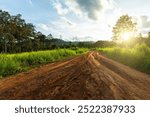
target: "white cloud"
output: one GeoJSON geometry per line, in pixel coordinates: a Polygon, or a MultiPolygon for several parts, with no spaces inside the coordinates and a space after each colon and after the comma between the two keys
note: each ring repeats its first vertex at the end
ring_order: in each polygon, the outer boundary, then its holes
{"type": "Polygon", "coordinates": [[[64,0],[64,1],[63,5],[60,1],[61,0],[54,0],[53,3],[53,5],[59,15],[65,15],[71,13],[69,14],[73,13],[79,16],[86,16],[90,19],[94,20],[98,20],[105,11],[113,9],[115,6],[115,2],[112,0],[64,0]]]}
{"type": "Polygon", "coordinates": [[[55,0],[53,3],[54,8],[56,9],[58,14],[60,15],[64,15],[68,13],[69,12],[67,8],[64,8],[60,1],[59,0],[55,0]]]}
{"type": "Polygon", "coordinates": [[[82,16],[83,14],[78,5],[76,1],[77,0],[65,0],[65,5],[68,6],[68,9],[70,13],[73,13],[77,15],[78,16],[82,16]]]}
{"type": "Polygon", "coordinates": [[[121,13],[120,9],[117,7],[113,0],[64,0],[63,4],[62,2],[61,4],[60,0],[54,0],[53,2],[53,6],[56,10],[59,18],[54,21],[51,21],[50,23],[43,25],[41,25],[39,29],[43,30],[44,29],[46,34],[52,33],[54,36],[59,37],[59,35],[61,35],[65,38],[64,39],[72,40],[77,39],[84,40],[84,36],[85,38],[85,40],[94,41],[101,39],[110,39],[111,37],[111,33],[112,27],[115,23],[117,19],[121,13]],[[76,37],[78,38],[73,38],[76,37]]]}
{"type": "Polygon", "coordinates": [[[150,28],[150,17],[145,15],[140,17],[141,19],[142,28],[150,28]]]}
{"type": "Polygon", "coordinates": [[[110,9],[113,9],[115,5],[114,1],[112,0],[65,0],[66,2],[67,7],[68,5],[69,10],[77,14],[86,16],[90,19],[94,20],[98,20],[104,12],[110,9]]]}
{"type": "Polygon", "coordinates": [[[68,25],[73,26],[77,25],[65,17],[61,17],[61,18],[64,22],[65,23],[68,25]]]}
{"type": "Polygon", "coordinates": [[[67,19],[63,17],[61,19],[51,22],[48,24],[39,24],[38,27],[39,25],[38,29],[41,31],[45,32],[47,34],[51,33],[55,36],[53,37],[59,37],[59,35],[62,35],[63,37],[63,39],[72,40],[74,40],[74,37],[77,37],[76,40],[79,39],[81,41],[85,40],[88,41],[95,41],[101,39],[103,40],[111,38],[108,36],[111,35],[111,29],[106,25],[108,24],[103,24],[103,25],[100,23],[88,22],[82,21],[84,22],[78,21],[77,23],[73,23],[73,22],[69,20],[70,23],[68,23],[68,19],[67,19]]]}
{"type": "Polygon", "coordinates": [[[92,19],[93,20],[97,20],[99,16],[99,14],[101,14],[104,8],[103,4],[101,3],[105,3],[100,1],[101,0],[76,0],[76,4],[77,3],[79,8],[82,12],[87,14],[88,18],[92,19]]]}
{"type": "Polygon", "coordinates": [[[148,33],[149,31],[150,33],[150,16],[146,15],[142,15],[144,16],[135,16],[135,19],[137,23],[138,32],[144,34],[144,35],[148,33]]]}
{"type": "Polygon", "coordinates": [[[37,29],[38,28],[43,31],[49,31],[49,26],[45,24],[40,23],[40,24],[37,25],[37,29]]]}
{"type": "Polygon", "coordinates": [[[70,33],[72,29],[76,26],[76,24],[65,17],[61,16],[60,18],[54,21],[52,21],[46,24],[42,23],[38,24],[37,27],[38,30],[48,35],[50,33],[54,35],[54,37],[59,37],[60,35],[64,35],[62,36],[66,39],[67,38],[69,39],[71,34],[70,33]]]}

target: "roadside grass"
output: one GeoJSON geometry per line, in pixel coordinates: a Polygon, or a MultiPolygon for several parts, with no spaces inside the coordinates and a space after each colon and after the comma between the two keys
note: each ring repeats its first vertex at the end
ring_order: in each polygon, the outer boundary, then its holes
{"type": "Polygon", "coordinates": [[[109,48],[97,48],[97,50],[98,50],[108,57],[112,59],[117,61],[134,68],[140,71],[150,74],[150,47],[149,47],[144,43],[140,45],[138,44],[132,48],[127,48],[129,47],[123,48],[119,47],[109,48]]]}
{"type": "Polygon", "coordinates": [[[6,76],[15,74],[20,72],[25,71],[33,67],[43,64],[49,63],[66,58],[77,55],[87,52],[89,50],[86,48],[77,48],[73,49],[63,49],[49,50],[45,51],[29,52],[14,54],[0,54],[0,79],[6,76]]]}

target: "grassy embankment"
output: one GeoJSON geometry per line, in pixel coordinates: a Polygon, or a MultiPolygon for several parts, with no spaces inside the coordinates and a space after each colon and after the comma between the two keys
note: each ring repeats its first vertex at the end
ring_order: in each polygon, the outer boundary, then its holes
{"type": "Polygon", "coordinates": [[[140,44],[142,45],[137,45],[133,47],[135,48],[123,48],[119,47],[109,48],[98,48],[97,50],[101,51],[103,54],[112,59],[117,61],[134,68],[140,71],[150,74],[150,47],[149,47],[145,44],[140,44]]]}
{"type": "Polygon", "coordinates": [[[80,48],[76,49],[64,49],[50,50],[44,51],[30,52],[15,54],[0,54],[0,78],[10,75],[20,72],[25,71],[31,68],[39,65],[48,63],[63,59],[69,57],[84,53],[88,51],[88,49],[84,48],[80,48]]]}

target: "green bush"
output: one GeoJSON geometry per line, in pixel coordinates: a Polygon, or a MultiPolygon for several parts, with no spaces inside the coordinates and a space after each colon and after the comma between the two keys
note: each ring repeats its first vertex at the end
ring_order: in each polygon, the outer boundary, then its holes
{"type": "Polygon", "coordinates": [[[144,43],[140,45],[138,44],[132,48],[127,48],[129,47],[123,48],[119,47],[109,48],[98,48],[97,50],[101,51],[103,53],[110,58],[111,58],[122,63],[137,69],[143,72],[148,73],[150,74],[150,48],[144,43]]]}
{"type": "Polygon", "coordinates": [[[64,49],[50,50],[44,51],[30,52],[15,54],[0,54],[0,78],[4,77],[5,76],[11,75],[19,72],[24,71],[32,67],[42,64],[44,64],[56,61],[57,60],[63,59],[68,57],[80,54],[88,51],[88,49],[84,48],[77,48],[76,50],[68,49],[64,49]]]}

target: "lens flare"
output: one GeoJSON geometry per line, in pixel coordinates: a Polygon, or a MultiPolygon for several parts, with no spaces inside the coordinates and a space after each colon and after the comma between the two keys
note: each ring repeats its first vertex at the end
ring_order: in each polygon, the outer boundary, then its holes
{"type": "Polygon", "coordinates": [[[132,33],[130,32],[124,32],[121,34],[121,38],[125,41],[129,40],[132,36],[132,33]]]}

